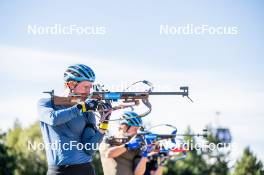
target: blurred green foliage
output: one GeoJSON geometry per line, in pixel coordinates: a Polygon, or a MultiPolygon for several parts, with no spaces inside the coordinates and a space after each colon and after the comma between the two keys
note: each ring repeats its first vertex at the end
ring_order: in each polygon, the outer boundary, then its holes
{"type": "MultiPolygon", "coordinates": [[[[22,128],[18,120],[14,124],[13,128],[5,133],[0,131],[0,175],[42,175],[46,174],[47,166],[44,149],[43,150],[28,148],[28,142],[33,143],[42,143],[42,137],[38,121],[26,128],[22,128]]],[[[228,166],[230,157],[230,151],[226,151],[225,149],[212,151],[209,149],[192,150],[188,152],[187,156],[184,160],[180,160],[175,162],[169,161],[164,169],[164,174],[169,175],[227,175],[231,174],[236,175],[264,175],[262,162],[258,160],[256,156],[251,152],[249,148],[246,148],[241,158],[236,163],[233,169],[228,166]]],[[[99,152],[97,152],[93,161],[96,171],[98,175],[103,175],[103,172],[99,152]]],[[[209,134],[206,140],[210,143],[219,143],[219,140],[214,136],[213,131],[214,128],[207,126],[208,132],[209,134]]],[[[187,136],[183,140],[191,142],[194,144],[198,142],[195,137],[187,136]]],[[[192,130],[189,126],[184,133],[189,134],[193,134],[192,130]]]]}
{"type": "Polygon", "coordinates": [[[263,175],[264,173],[263,166],[262,162],[258,160],[256,156],[251,152],[249,147],[245,148],[242,156],[240,160],[239,159],[236,163],[234,174],[235,175],[263,175]]]}

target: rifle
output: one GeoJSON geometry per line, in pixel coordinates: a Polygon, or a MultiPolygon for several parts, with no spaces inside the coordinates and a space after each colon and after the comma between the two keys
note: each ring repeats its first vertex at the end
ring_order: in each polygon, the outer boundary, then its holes
{"type": "Polygon", "coordinates": [[[175,148],[174,150],[162,148],[159,148],[155,150],[156,153],[148,155],[149,162],[154,161],[154,163],[160,163],[157,165],[164,165],[169,161],[175,161],[173,162],[180,160],[185,159],[187,155],[188,150],[187,150],[183,148],[178,148],[176,153],[175,148]]]}
{"type": "MultiPolygon", "coordinates": [[[[122,99],[124,103],[134,102],[134,101],[142,99],[146,99],[151,95],[178,95],[189,98],[192,101],[189,97],[189,92],[188,87],[184,86],[179,89],[183,91],[175,92],[103,92],[92,92],[89,96],[88,94],[87,98],[101,100],[106,100],[117,101],[121,99],[122,99]]],[[[54,95],[54,90],[50,91],[46,91],[42,93],[46,93],[50,94],[54,105],[61,105],[70,106],[74,105],[83,100],[81,95],[71,94],[67,97],[62,97],[54,95]]]]}
{"type": "MultiPolygon", "coordinates": [[[[142,100],[143,104],[148,107],[148,111],[138,116],[143,117],[147,115],[151,112],[152,108],[152,107],[149,101],[149,96],[154,95],[154,96],[159,95],[178,95],[183,97],[187,97],[191,102],[194,102],[190,99],[189,94],[189,87],[185,86],[180,87],[180,91],[172,92],[152,92],[153,87],[149,90],[145,92],[115,92],[105,91],[100,88],[99,89],[96,85],[96,91],[92,92],[91,94],[87,96],[83,96],[82,94],[75,94],[71,93],[68,97],[64,97],[56,96],[54,92],[54,90],[50,91],[46,91],[42,93],[46,93],[50,94],[53,107],[54,106],[60,105],[67,106],[72,106],[77,104],[88,99],[92,99],[100,101],[115,102],[121,100],[123,104],[113,107],[112,106],[112,111],[120,109],[129,108],[127,107],[133,108],[133,106],[136,106],[140,104],[139,100],[142,100]],[[100,91],[97,90],[100,89],[100,91]]],[[[144,84],[150,85],[151,83],[145,80],[143,81],[139,81],[135,83],[141,82],[146,83],[144,84]]]]}
{"type": "Polygon", "coordinates": [[[147,145],[155,144],[160,141],[165,140],[171,140],[173,143],[176,136],[176,132],[174,135],[174,133],[170,134],[156,134],[152,133],[149,131],[142,131],[144,132],[139,132],[137,135],[137,137],[143,138],[141,139],[144,140],[144,144],[147,145]]]}
{"type": "MultiPolygon", "coordinates": [[[[148,146],[154,146],[154,149],[152,150],[154,154],[147,155],[149,160],[160,158],[164,158],[164,160],[171,160],[175,161],[180,160],[185,158],[189,150],[184,146],[184,142],[183,140],[178,140],[177,142],[181,141],[181,145],[176,146],[176,138],[177,136],[181,136],[202,137],[207,137],[207,129],[203,129],[203,133],[201,134],[177,134],[177,129],[175,126],[168,124],[162,124],[151,127],[147,130],[143,128],[135,137],[140,138],[141,138],[141,146],[140,150],[144,150],[148,146]],[[148,130],[159,126],[167,126],[172,128],[175,129],[171,134],[155,134],[148,130]],[[171,147],[167,147],[165,148],[163,144],[159,142],[165,140],[170,140],[175,146],[171,147]]],[[[133,137],[127,137],[119,138],[112,136],[106,138],[106,142],[110,144],[112,146],[119,146],[128,142],[133,137]]]]}
{"type": "Polygon", "coordinates": [[[201,134],[177,134],[177,129],[175,126],[168,124],[161,124],[151,127],[153,128],[164,125],[176,129],[170,134],[154,134],[152,133],[148,130],[137,134],[137,137],[141,137],[143,140],[142,148],[140,149],[146,149],[146,146],[154,146],[153,154],[148,155],[149,160],[154,159],[163,158],[163,162],[162,163],[167,160],[171,160],[175,161],[183,159],[187,156],[187,153],[189,150],[185,148],[183,140],[181,140],[182,144],[180,147],[180,145],[176,146],[176,138],[178,136],[182,136],[201,137],[207,137],[207,129],[203,129],[203,133],[201,134]],[[163,140],[170,140],[175,146],[170,148],[165,148],[163,144],[159,144],[161,143],[159,142],[163,140]]]}
{"type": "MultiPolygon", "coordinates": [[[[135,136],[142,139],[142,145],[158,144],[157,143],[158,141],[170,139],[173,139],[177,136],[174,134],[153,134],[149,132],[140,132],[135,136]]],[[[120,138],[112,136],[107,138],[106,137],[106,142],[111,145],[114,146],[118,146],[127,143],[133,137],[124,137],[120,138]]]]}

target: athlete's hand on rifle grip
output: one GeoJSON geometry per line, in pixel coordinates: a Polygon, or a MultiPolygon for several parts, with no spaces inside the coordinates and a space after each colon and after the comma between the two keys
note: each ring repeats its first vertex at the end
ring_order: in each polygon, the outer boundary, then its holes
{"type": "Polygon", "coordinates": [[[106,103],[102,103],[98,104],[98,110],[101,117],[100,120],[100,122],[108,122],[108,121],[110,118],[112,110],[112,107],[110,103],[104,102],[106,103]]]}
{"type": "Polygon", "coordinates": [[[77,108],[80,109],[81,109],[82,112],[87,112],[93,110],[91,111],[95,111],[96,110],[98,105],[98,101],[96,100],[91,100],[89,99],[84,102],[79,102],[81,103],[77,104],[77,108]]]}
{"type": "Polygon", "coordinates": [[[109,123],[110,115],[111,117],[112,108],[111,104],[106,102],[107,103],[100,103],[98,106],[98,110],[101,117],[100,120],[99,128],[103,130],[107,130],[109,126],[108,121],[109,123]]]}
{"type": "Polygon", "coordinates": [[[135,137],[133,138],[128,142],[125,144],[125,147],[129,150],[134,150],[140,148],[142,145],[142,139],[140,138],[135,137]]]}
{"type": "Polygon", "coordinates": [[[142,151],[141,154],[142,157],[148,157],[148,154],[152,152],[153,148],[153,146],[151,145],[146,145],[142,151]]]}

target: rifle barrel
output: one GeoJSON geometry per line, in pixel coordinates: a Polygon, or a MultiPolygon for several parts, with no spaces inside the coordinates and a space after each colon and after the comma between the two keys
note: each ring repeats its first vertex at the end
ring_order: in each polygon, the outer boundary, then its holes
{"type": "Polygon", "coordinates": [[[148,94],[153,95],[186,95],[189,93],[183,92],[151,92],[148,94]]]}
{"type": "Polygon", "coordinates": [[[187,96],[188,94],[188,92],[187,91],[171,92],[113,92],[109,91],[111,92],[94,92],[91,94],[95,95],[110,94],[116,94],[132,96],[139,95],[180,95],[187,96]]]}

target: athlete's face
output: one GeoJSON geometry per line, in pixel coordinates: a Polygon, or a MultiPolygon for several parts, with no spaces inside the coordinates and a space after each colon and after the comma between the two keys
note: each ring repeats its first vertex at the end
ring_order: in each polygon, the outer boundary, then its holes
{"type": "Polygon", "coordinates": [[[79,83],[78,84],[75,88],[74,88],[72,92],[78,94],[80,94],[86,96],[90,94],[92,87],[92,83],[88,81],[83,81],[79,83]]]}

